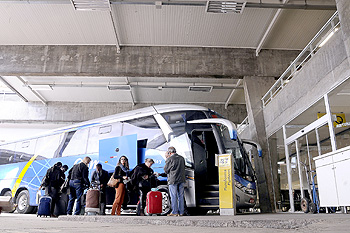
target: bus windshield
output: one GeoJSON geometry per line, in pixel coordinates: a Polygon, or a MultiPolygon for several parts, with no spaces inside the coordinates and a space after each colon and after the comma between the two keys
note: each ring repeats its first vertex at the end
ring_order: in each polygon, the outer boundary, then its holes
{"type": "Polygon", "coordinates": [[[239,139],[235,141],[230,138],[229,133],[226,126],[221,125],[217,125],[218,131],[220,134],[223,141],[223,145],[226,153],[232,154],[234,159],[234,164],[235,174],[236,174],[245,179],[249,181],[254,181],[254,176],[253,169],[248,157],[247,153],[243,147],[242,143],[239,140],[239,139]]]}

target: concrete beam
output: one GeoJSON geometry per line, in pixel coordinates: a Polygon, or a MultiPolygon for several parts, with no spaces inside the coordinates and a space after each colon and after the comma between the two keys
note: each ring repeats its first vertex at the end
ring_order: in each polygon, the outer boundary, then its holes
{"type": "Polygon", "coordinates": [[[85,46],[81,45],[59,46],[49,45],[51,46],[0,46],[0,75],[6,76],[37,75],[46,75],[63,76],[67,75],[94,76],[130,76],[153,77],[167,76],[174,77],[178,76],[187,77],[206,77],[237,78],[245,76],[272,76],[277,77],[287,68],[290,63],[297,55],[300,51],[263,50],[256,58],[254,49],[201,48],[169,47],[125,47],[118,53],[116,46],[85,46]]]}
{"type": "MultiPolygon", "coordinates": [[[[130,103],[92,103],[54,102],[48,102],[46,106],[38,102],[31,102],[27,103],[23,102],[16,102],[16,105],[11,102],[4,102],[0,101],[0,109],[11,109],[11,111],[0,111],[0,125],[6,123],[35,124],[41,123],[42,124],[71,124],[84,121],[128,111],[153,105],[155,104],[141,104],[133,105],[130,103]]],[[[204,106],[216,111],[225,117],[236,123],[242,122],[246,115],[246,109],[244,105],[229,105],[226,110],[224,104],[208,104],[204,106]]]]}

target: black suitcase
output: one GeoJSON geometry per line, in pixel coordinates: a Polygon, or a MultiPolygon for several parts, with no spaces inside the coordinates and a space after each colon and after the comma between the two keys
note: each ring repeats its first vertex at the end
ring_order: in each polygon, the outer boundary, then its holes
{"type": "Polygon", "coordinates": [[[66,215],[67,213],[68,199],[69,199],[67,194],[66,193],[62,193],[59,198],[59,199],[56,203],[54,214],[57,216],[62,215],[66,215]]]}
{"type": "Polygon", "coordinates": [[[39,200],[38,210],[37,212],[37,216],[43,216],[48,217],[46,216],[51,216],[51,208],[52,198],[49,196],[42,196],[39,200]]]}

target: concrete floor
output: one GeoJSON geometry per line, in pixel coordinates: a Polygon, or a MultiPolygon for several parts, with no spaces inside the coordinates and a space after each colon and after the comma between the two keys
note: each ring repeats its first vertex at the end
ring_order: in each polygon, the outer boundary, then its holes
{"type": "Polygon", "coordinates": [[[160,233],[176,231],[176,233],[186,232],[197,233],[215,233],[238,232],[242,233],[255,232],[337,232],[350,232],[350,215],[342,214],[304,214],[300,213],[294,214],[289,213],[271,214],[254,214],[231,216],[198,216],[176,217],[168,217],[152,216],[146,217],[127,215],[129,216],[61,216],[58,218],[41,218],[34,215],[30,215],[10,214],[4,213],[0,215],[0,224],[1,232],[9,233],[54,232],[99,232],[103,231],[103,233],[116,232],[120,233],[145,232],[160,233]]]}

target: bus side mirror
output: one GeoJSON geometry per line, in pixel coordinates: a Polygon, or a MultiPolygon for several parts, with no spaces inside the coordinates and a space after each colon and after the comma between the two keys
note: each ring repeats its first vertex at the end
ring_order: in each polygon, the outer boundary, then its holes
{"type": "Polygon", "coordinates": [[[261,157],[262,157],[262,148],[259,143],[256,142],[248,139],[241,139],[242,143],[244,144],[248,144],[252,146],[256,147],[256,148],[258,152],[258,156],[261,157]]]}

